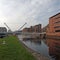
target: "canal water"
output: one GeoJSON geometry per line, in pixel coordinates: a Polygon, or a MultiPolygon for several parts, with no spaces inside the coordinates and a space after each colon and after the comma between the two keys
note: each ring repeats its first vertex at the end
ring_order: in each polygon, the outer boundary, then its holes
{"type": "Polygon", "coordinates": [[[20,40],[29,48],[30,48],[35,51],[41,54],[42,55],[50,58],[50,60],[60,60],[60,40],[52,39],[44,39],[40,40],[42,39],[36,40],[24,40],[20,37],[22,36],[18,36],[19,40],[20,40]]]}

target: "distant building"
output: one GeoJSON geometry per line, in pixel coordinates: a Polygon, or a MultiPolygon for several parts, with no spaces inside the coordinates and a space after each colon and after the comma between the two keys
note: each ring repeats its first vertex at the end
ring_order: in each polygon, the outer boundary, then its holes
{"type": "Polygon", "coordinates": [[[57,14],[49,18],[49,27],[47,29],[47,35],[49,35],[53,36],[51,35],[56,36],[60,36],[60,13],[57,14]]]}
{"type": "Polygon", "coordinates": [[[34,32],[34,27],[32,25],[29,30],[31,31],[29,32],[34,32]]]}
{"type": "Polygon", "coordinates": [[[21,31],[24,32],[38,32],[36,33],[41,32],[41,24],[37,24],[39,25],[32,26],[29,28],[25,28],[21,31]]]}
{"type": "Polygon", "coordinates": [[[38,32],[37,33],[39,32],[40,34],[41,30],[41,24],[37,24],[39,25],[35,25],[34,28],[34,32],[38,32]]]}
{"type": "Polygon", "coordinates": [[[7,35],[6,32],[7,34],[7,29],[4,27],[0,27],[0,38],[7,36],[7,35]]]}
{"type": "Polygon", "coordinates": [[[0,27],[0,33],[7,32],[7,31],[6,27],[0,27]]]}
{"type": "Polygon", "coordinates": [[[49,24],[46,25],[46,26],[42,28],[42,32],[46,32],[48,27],[49,27],[49,24]]]}
{"type": "Polygon", "coordinates": [[[21,31],[24,32],[30,32],[30,28],[25,28],[21,31]]]}

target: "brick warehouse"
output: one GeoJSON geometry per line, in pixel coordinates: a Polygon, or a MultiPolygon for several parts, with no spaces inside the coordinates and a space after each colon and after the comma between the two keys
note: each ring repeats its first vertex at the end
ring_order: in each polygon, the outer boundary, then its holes
{"type": "Polygon", "coordinates": [[[57,14],[49,18],[49,25],[46,31],[46,35],[49,36],[53,36],[60,37],[60,13],[57,14]]]}
{"type": "MultiPolygon", "coordinates": [[[[40,33],[42,29],[41,26],[41,24],[37,24],[39,25],[31,26],[29,28],[25,28],[21,31],[24,32],[35,33],[40,33]]],[[[29,39],[34,39],[32,40],[40,39],[42,37],[40,35],[34,34],[35,35],[30,35],[30,37],[24,38],[23,37],[24,40],[29,39]]]]}
{"type": "Polygon", "coordinates": [[[30,32],[30,28],[25,28],[21,31],[24,32],[30,32]]]}
{"type": "Polygon", "coordinates": [[[25,28],[21,31],[24,32],[38,32],[36,33],[41,32],[41,24],[37,24],[39,25],[32,26],[29,28],[25,28]]]}

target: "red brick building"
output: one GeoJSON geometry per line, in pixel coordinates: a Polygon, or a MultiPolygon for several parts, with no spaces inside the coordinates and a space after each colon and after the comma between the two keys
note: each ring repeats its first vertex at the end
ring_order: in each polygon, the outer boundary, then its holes
{"type": "Polygon", "coordinates": [[[34,32],[38,32],[36,33],[41,32],[42,28],[41,30],[41,24],[37,25],[35,25],[34,28],[34,32]]]}
{"type": "Polygon", "coordinates": [[[25,28],[21,31],[24,32],[30,32],[30,28],[25,28]]]}
{"type": "Polygon", "coordinates": [[[32,25],[30,28],[30,32],[34,32],[34,29],[32,25]]]}
{"type": "Polygon", "coordinates": [[[54,36],[60,36],[60,13],[57,14],[49,18],[49,25],[47,29],[46,33],[47,31],[46,35],[47,33],[47,36],[51,36],[49,35],[54,36]]]}
{"type": "Polygon", "coordinates": [[[39,25],[32,26],[29,28],[25,28],[21,31],[24,32],[38,32],[36,33],[41,32],[41,24],[37,24],[39,25]]]}
{"type": "Polygon", "coordinates": [[[49,26],[49,24],[46,25],[46,26],[42,28],[42,32],[46,32],[46,31],[49,26]]]}

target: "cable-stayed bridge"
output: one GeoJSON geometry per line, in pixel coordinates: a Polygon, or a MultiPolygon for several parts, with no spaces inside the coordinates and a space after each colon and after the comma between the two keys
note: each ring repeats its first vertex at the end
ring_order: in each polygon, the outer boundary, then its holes
{"type": "MultiPolygon", "coordinates": [[[[7,31],[1,32],[0,31],[0,36],[11,35],[9,34],[14,35],[21,35],[27,37],[40,37],[41,35],[45,35],[47,33],[45,32],[22,32],[21,29],[28,23],[23,24],[17,31],[12,31],[10,27],[5,23],[4,24],[8,29],[8,33],[7,31]]],[[[4,30],[4,29],[3,28],[3,30],[4,30]]]]}
{"type": "Polygon", "coordinates": [[[38,33],[34,32],[21,32],[17,31],[15,32],[0,32],[0,36],[9,35],[21,35],[25,38],[29,38],[40,37],[42,34],[43,36],[47,33],[45,32],[38,33]]]}

